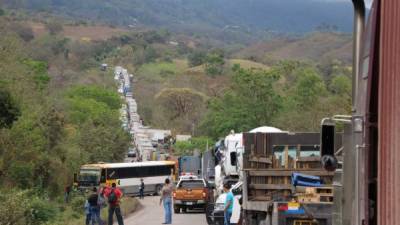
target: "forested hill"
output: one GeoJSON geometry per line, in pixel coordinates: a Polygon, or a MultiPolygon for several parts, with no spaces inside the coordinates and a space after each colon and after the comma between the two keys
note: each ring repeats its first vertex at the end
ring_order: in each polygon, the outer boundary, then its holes
{"type": "Polygon", "coordinates": [[[261,31],[292,33],[300,33],[314,30],[318,27],[328,27],[346,32],[351,31],[352,19],[352,7],[350,2],[313,0],[106,0],[22,0],[18,1],[12,0],[3,0],[5,6],[13,8],[23,8],[36,11],[46,11],[75,18],[89,19],[122,25],[143,25],[157,27],[166,27],[173,30],[177,29],[198,32],[202,30],[215,29],[224,30],[228,29],[246,32],[261,31]]]}

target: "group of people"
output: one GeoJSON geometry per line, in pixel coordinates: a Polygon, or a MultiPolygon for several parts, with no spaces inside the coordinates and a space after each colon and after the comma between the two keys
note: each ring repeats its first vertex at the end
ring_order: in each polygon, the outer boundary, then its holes
{"type": "MultiPolygon", "coordinates": [[[[117,188],[114,182],[111,187],[105,187],[99,190],[95,187],[93,188],[92,193],[88,198],[85,204],[86,220],[86,225],[92,224],[93,225],[96,223],[100,225],[103,225],[100,215],[101,213],[101,209],[106,207],[108,203],[108,225],[113,225],[113,217],[115,213],[119,225],[123,225],[124,224],[121,212],[120,205],[120,200],[123,194],[121,190],[117,188]]],[[[164,206],[164,215],[165,219],[163,224],[172,224],[172,195],[175,188],[167,177],[164,184],[160,194],[161,196],[159,204],[164,206]]],[[[230,189],[230,184],[224,184],[224,190],[227,194],[224,210],[224,225],[231,225],[230,221],[232,214],[233,207],[234,197],[230,189]]],[[[141,180],[141,184],[139,188],[140,198],[143,199],[144,197],[144,190],[145,186],[142,178],[141,180]]]]}
{"type": "Polygon", "coordinates": [[[85,203],[86,225],[92,224],[92,225],[96,224],[103,225],[103,221],[101,219],[101,209],[102,209],[108,206],[108,225],[113,225],[113,217],[115,213],[119,225],[123,225],[124,224],[121,212],[120,205],[120,200],[123,195],[121,189],[117,188],[114,182],[111,187],[104,187],[99,190],[95,187],[93,188],[91,193],[85,203]]]}

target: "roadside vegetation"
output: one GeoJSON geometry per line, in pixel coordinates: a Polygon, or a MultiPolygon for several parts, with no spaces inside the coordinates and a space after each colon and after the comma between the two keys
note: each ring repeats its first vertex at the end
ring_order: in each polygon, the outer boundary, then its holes
{"type": "Polygon", "coordinates": [[[98,66],[107,50],[107,45],[99,49],[100,44],[78,43],[59,35],[60,28],[52,23],[47,35],[36,39],[19,30],[10,29],[7,19],[0,16],[0,89],[0,220],[14,225],[39,224],[64,224],[71,219],[83,216],[83,203],[78,201],[81,197],[77,196],[71,200],[71,204],[64,204],[62,196],[65,186],[72,184],[73,174],[77,172],[80,164],[102,161],[120,161],[124,156],[124,152],[128,147],[130,139],[128,134],[122,130],[119,120],[120,99],[112,82],[111,74],[93,73],[93,69],[98,71],[98,66]],[[87,48],[86,54],[80,55],[77,46],[87,48]]]}
{"type": "MultiPolygon", "coordinates": [[[[122,130],[119,118],[119,110],[122,104],[110,70],[104,72],[99,70],[99,64],[122,65],[134,74],[134,95],[138,103],[138,110],[146,125],[173,130],[173,134],[190,134],[194,137],[188,141],[178,142],[174,145],[175,155],[187,155],[213,145],[217,139],[227,135],[230,131],[241,132],[260,126],[272,126],[291,131],[318,131],[320,119],[335,113],[348,113],[350,109],[351,83],[348,53],[349,37],[342,34],[317,32],[300,38],[272,40],[246,45],[242,43],[223,43],[218,40],[162,30],[138,29],[133,31],[76,21],[75,25],[60,18],[49,17],[45,20],[27,21],[26,14],[11,13],[0,9],[0,221],[8,221],[12,224],[69,224],[82,224],[84,196],[75,195],[69,204],[64,204],[62,198],[64,187],[72,183],[73,175],[82,164],[102,161],[115,162],[122,160],[130,142],[130,136],[122,130]],[[104,34],[97,39],[84,33],[85,28],[104,34]],[[304,51],[312,46],[314,51],[304,51]],[[325,43],[328,38],[333,44],[325,43]]],[[[136,206],[132,199],[126,199],[127,211],[136,206]]]]}

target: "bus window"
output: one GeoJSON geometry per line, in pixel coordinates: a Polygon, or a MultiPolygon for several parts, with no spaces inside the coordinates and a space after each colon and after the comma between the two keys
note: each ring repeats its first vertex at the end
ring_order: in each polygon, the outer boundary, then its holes
{"type": "Polygon", "coordinates": [[[101,172],[100,183],[105,183],[106,181],[106,169],[102,169],[101,172]]]}
{"type": "Polygon", "coordinates": [[[81,169],[80,171],[79,178],[79,182],[83,184],[95,184],[97,185],[100,181],[100,170],[92,169],[81,169]]]}

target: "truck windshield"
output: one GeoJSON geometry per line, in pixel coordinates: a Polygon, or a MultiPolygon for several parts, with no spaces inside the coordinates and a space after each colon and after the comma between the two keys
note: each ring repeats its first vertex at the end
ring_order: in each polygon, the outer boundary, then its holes
{"type": "Polygon", "coordinates": [[[188,180],[186,181],[181,181],[179,185],[179,188],[204,188],[204,182],[201,180],[188,180]]]}
{"type": "Polygon", "coordinates": [[[81,169],[79,177],[79,181],[82,182],[98,183],[100,179],[100,170],[93,170],[85,169],[81,169]]]}

